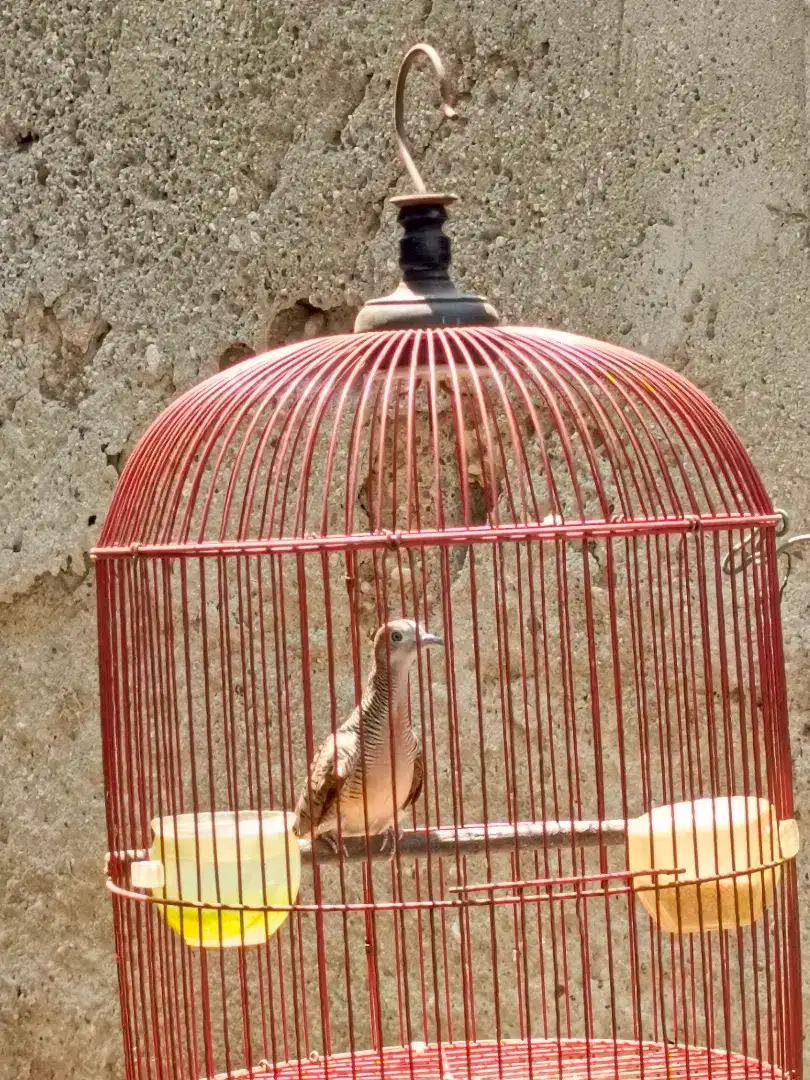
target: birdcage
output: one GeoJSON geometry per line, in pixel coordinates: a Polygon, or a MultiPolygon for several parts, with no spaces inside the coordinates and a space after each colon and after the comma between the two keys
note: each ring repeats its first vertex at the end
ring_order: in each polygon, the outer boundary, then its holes
{"type": "Polygon", "coordinates": [[[502,327],[487,301],[457,293],[448,276],[449,244],[442,231],[451,197],[426,193],[402,132],[402,90],[410,61],[426,53],[446,90],[439,57],[423,45],[407,54],[397,88],[396,128],[416,194],[398,198],[403,285],[360,311],[355,333],[302,342],[239,363],[181,396],[149,428],[126,463],[96,551],[103,744],[112,903],[127,1080],[228,1077],[564,1078],[568,1080],[798,1077],[802,1067],[793,808],[775,542],[781,522],[742,444],[716,408],[678,373],[624,349],[549,329],[502,327]]]}

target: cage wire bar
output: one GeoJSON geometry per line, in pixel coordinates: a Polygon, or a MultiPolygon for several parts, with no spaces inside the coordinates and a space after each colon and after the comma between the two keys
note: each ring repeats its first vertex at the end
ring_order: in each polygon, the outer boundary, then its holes
{"type": "Polygon", "coordinates": [[[689,932],[683,846],[668,860],[640,870],[631,869],[632,822],[660,807],[712,798],[720,809],[740,795],[766,800],[781,823],[793,816],[774,507],[740,440],[710,401],[677,372],[618,347],[551,330],[458,325],[374,330],[299,343],[244,361],[180,396],[149,428],[126,463],[95,552],[108,861],[127,1080],[199,1080],[218,1076],[443,1078],[799,1078],[802,1070],[796,867],[745,804],[746,839],[724,871],[701,873],[695,927],[689,932]],[[362,699],[378,626],[401,615],[442,635],[443,652],[417,647],[405,703],[424,763],[424,782],[388,857],[380,836],[338,836],[338,843],[265,826],[274,812],[293,812],[315,753],[362,699]],[[162,875],[147,888],[134,875],[151,851],[162,875]],[[675,896],[676,932],[664,932],[661,913],[675,896]]]}

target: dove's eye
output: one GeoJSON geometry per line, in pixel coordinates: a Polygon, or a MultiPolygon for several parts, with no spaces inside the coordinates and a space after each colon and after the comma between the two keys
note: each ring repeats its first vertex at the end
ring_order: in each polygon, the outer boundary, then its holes
{"type": "Polygon", "coordinates": [[[403,639],[403,634],[399,631],[393,631],[391,635],[391,640],[396,643],[400,643],[403,639]]]}

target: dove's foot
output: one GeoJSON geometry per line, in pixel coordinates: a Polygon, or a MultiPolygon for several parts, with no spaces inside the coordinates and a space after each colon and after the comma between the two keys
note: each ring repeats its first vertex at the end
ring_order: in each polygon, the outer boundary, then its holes
{"type": "Polygon", "coordinates": [[[320,839],[324,840],[337,856],[344,859],[348,858],[348,854],[345,845],[338,837],[337,833],[325,832],[320,834],[320,839]]]}
{"type": "Polygon", "coordinates": [[[396,853],[396,841],[402,835],[400,830],[394,826],[390,826],[383,834],[383,839],[380,849],[381,853],[389,853],[389,861],[393,859],[396,853]]]}

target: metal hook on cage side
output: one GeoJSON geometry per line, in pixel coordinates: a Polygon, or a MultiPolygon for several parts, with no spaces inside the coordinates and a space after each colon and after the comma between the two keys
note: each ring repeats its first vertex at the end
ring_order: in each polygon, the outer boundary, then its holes
{"type": "MultiPolygon", "coordinates": [[[[725,574],[729,575],[760,561],[760,543],[753,541],[753,533],[747,532],[741,541],[734,545],[731,551],[722,561],[722,569],[725,574]],[[749,547],[742,559],[735,563],[735,558],[745,547],[749,547]]],[[[781,600],[792,570],[793,560],[790,550],[799,545],[810,542],[810,533],[791,536],[776,546],[776,558],[783,557],[786,561],[786,569],[780,581],[779,590],[781,600]]],[[[780,520],[775,532],[776,537],[784,536],[789,530],[789,519],[787,513],[783,510],[775,508],[775,512],[780,520]]]]}
{"type": "Polygon", "coordinates": [[[780,585],[780,600],[783,593],[791,572],[793,564],[793,560],[790,549],[803,544],[810,543],[810,533],[798,534],[789,538],[781,544],[777,545],[776,552],[777,558],[783,556],[786,561],[786,568],[784,576],[780,585]]]}
{"type": "Polygon", "coordinates": [[[418,194],[426,194],[427,188],[413,159],[411,147],[404,128],[404,94],[407,75],[417,55],[422,54],[429,59],[439,80],[441,95],[441,108],[446,118],[455,118],[457,114],[450,104],[450,92],[444,65],[437,51],[430,45],[419,43],[411,48],[406,54],[400,67],[395,90],[395,128],[398,151],[414,186],[418,194]]]}
{"type": "MultiPolygon", "coordinates": [[[[725,556],[721,564],[722,572],[727,575],[739,572],[755,563],[759,564],[761,544],[754,540],[754,534],[751,530],[744,534],[742,539],[732,547],[731,551],[725,556]],[[738,561],[737,557],[744,549],[745,553],[738,561]]],[[[779,519],[775,532],[776,537],[784,536],[789,527],[789,520],[785,511],[775,507],[775,513],[779,519]]],[[[780,587],[780,596],[786,582],[786,578],[780,587]]],[[[777,556],[779,553],[779,548],[777,548],[777,556]]]]}

